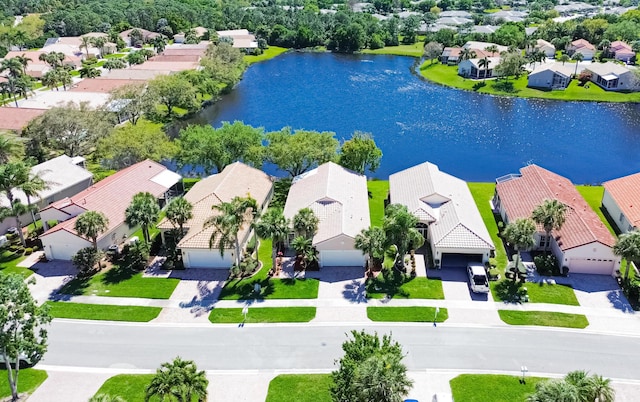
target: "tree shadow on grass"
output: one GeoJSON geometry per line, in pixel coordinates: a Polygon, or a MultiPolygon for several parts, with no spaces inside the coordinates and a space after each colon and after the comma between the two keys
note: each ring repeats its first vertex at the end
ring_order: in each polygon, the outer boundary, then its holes
{"type": "Polygon", "coordinates": [[[524,291],[522,289],[522,281],[517,281],[515,282],[511,280],[502,280],[495,285],[495,289],[496,295],[499,299],[505,302],[512,303],[519,303],[524,295],[524,291]]]}
{"type": "Polygon", "coordinates": [[[106,285],[112,285],[117,284],[130,279],[134,276],[140,272],[135,271],[126,266],[119,265],[117,266],[113,266],[112,268],[105,272],[101,279],[101,282],[106,285]]]}
{"type": "Polygon", "coordinates": [[[410,294],[406,290],[402,289],[402,285],[411,281],[413,278],[407,277],[402,273],[395,269],[384,269],[382,274],[375,278],[369,280],[366,285],[367,294],[385,294],[388,298],[392,298],[398,296],[405,298],[409,298],[410,294]]]}
{"type": "Polygon", "coordinates": [[[84,294],[89,285],[90,280],[92,276],[76,276],[65,284],[58,290],[52,293],[49,298],[50,300],[63,301],[69,300],[73,296],[79,296],[84,294]]]}
{"type": "MultiPolygon", "coordinates": [[[[267,278],[263,279],[255,279],[251,281],[244,280],[236,281],[231,284],[227,284],[220,292],[220,299],[231,298],[236,298],[240,300],[244,300],[263,299],[273,294],[275,290],[274,284],[267,278]],[[260,289],[259,293],[255,291],[255,285],[260,284],[260,289]]],[[[295,279],[283,279],[282,282],[287,285],[295,285],[295,279]],[[290,283],[284,281],[292,281],[290,283]]]]}

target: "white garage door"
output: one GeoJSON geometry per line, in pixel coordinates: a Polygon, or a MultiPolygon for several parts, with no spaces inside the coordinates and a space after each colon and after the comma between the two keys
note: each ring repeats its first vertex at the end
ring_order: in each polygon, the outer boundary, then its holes
{"type": "Polygon", "coordinates": [[[355,250],[320,250],[320,264],[322,267],[335,266],[360,266],[364,267],[364,257],[361,251],[355,250]]]}
{"type": "Polygon", "coordinates": [[[63,244],[63,245],[58,244],[50,246],[51,255],[51,259],[62,260],[70,261],[75,254],[77,253],[78,249],[77,247],[70,245],[63,244]]]}
{"type": "Polygon", "coordinates": [[[571,259],[569,267],[569,274],[574,273],[601,274],[611,275],[613,273],[614,265],[614,260],[610,259],[571,259]]]}
{"type": "Polygon", "coordinates": [[[208,250],[206,251],[185,251],[183,258],[184,263],[186,268],[213,268],[228,269],[233,263],[230,253],[226,253],[224,258],[221,257],[218,250],[208,250]]]}

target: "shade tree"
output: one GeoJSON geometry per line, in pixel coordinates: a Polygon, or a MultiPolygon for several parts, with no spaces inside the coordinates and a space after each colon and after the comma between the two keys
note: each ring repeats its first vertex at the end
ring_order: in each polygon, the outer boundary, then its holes
{"type": "Polygon", "coordinates": [[[371,134],[357,131],[352,136],[352,138],[344,142],[341,147],[338,163],[344,167],[363,175],[366,171],[375,172],[379,166],[382,156],[382,152],[377,146],[371,134]]]}
{"type": "Polygon", "coordinates": [[[301,130],[295,130],[293,133],[290,128],[286,127],[279,131],[271,132],[266,135],[267,144],[265,150],[265,160],[276,165],[280,169],[290,174],[291,178],[297,176],[323,163],[331,161],[335,159],[339,144],[334,132],[324,132],[301,130]]]}

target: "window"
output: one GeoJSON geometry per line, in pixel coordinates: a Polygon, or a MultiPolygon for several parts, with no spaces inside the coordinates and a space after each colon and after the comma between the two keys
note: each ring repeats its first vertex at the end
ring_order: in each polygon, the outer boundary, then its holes
{"type": "Polygon", "coordinates": [[[539,247],[542,248],[547,248],[550,244],[550,236],[542,235],[540,237],[539,247]]]}
{"type": "Polygon", "coordinates": [[[624,218],[624,214],[622,213],[620,213],[619,220],[621,222],[622,222],[624,218]]]}

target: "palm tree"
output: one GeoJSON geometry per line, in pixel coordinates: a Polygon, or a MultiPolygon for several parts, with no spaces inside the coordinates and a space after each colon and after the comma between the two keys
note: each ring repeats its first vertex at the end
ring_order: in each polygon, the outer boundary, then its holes
{"type": "Polygon", "coordinates": [[[358,395],[358,401],[377,402],[402,402],[407,395],[413,384],[412,380],[408,378],[406,366],[401,361],[402,357],[395,354],[387,353],[389,354],[374,354],[355,367],[352,384],[352,395],[358,395]]]}
{"type": "Polygon", "coordinates": [[[23,65],[20,59],[14,57],[9,59],[5,59],[0,62],[0,72],[8,71],[9,77],[17,78],[21,76],[23,72],[23,65]]]}
{"type": "Polygon", "coordinates": [[[574,75],[577,75],[577,71],[579,64],[584,58],[584,56],[579,52],[575,52],[571,58],[571,60],[577,61],[576,62],[576,66],[574,75]]]}
{"type": "Polygon", "coordinates": [[[7,134],[0,134],[0,164],[5,164],[11,160],[15,158],[19,158],[23,151],[23,146],[21,142],[14,136],[7,134]]]}
{"type": "Polygon", "coordinates": [[[635,262],[640,260],[640,231],[636,230],[622,234],[615,243],[613,249],[614,254],[623,258],[626,260],[624,280],[627,283],[629,276],[630,262],[635,262]]]}
{"type": "Polygon", "coordinates": [[[495,54],[499,52],[499,47],[498,49],[497,45],[489,45],[491,46],[487,46],[484,50],[490,53],[495,54]]]}
{"type": "Polygon", "coordinates": [[[84,48],[86,53],[86,57],[88,60],[89,56],[88,48],[92,43],[92,38],[88,36],[81,36],[80,39],[81,42],[80,49],[84,48]]]}
{"type": "Polygon", "coordinates": [[[102,212],[94,211],[86,211],[78,216],[74,225],[74,228],[78,234],[91,240],[94,249],[97,250],[97,238],[108,229],[109,220],[102,212]]]}
{"type": "Polygon", "coordinates": [[[607,378],[603,378],[602,376],[593,374],[595,375],[591,375],[589,387],[590,387],[589,400],[596,402],[615,402],[615,390],[611,384],[611,380],[607,378]]]}
{"type": "Polygon", "coordinates": [[[148,192],[141,192],[134,195],[132,201],[125,211],[125,222],[131,227],[141,226],[145,242],[149,245],[150,241],[149,226],[155,224],[159,217],[160,209],[156,197],[152,194],[148,192]]]}
{"type": "Polygon", "coordinates": [[[276,268],[276,251],[278,248],[278,244],[284,241],[287,237],[290,231],[290,223],[284,216],[282,208],[270,208],[263,214],[255,225],[255,230],[258,236],[262,238],[271,238],[272,242],[272,253],[273,267],[276,268]]]}
{"type": "Polygon", "coordinates": [[[20,200],[15,198],[14,189],[20,186],[28,180],[30,171],[29,167],[21,160],[16,162],[9,162],[0,166],[0,193],[4,193],[9,203],[10,207],[2,207],[0,213],[3,217],[15,217],[16,225],[22,246],[26,245],[21,225],[20,216],[28,211],[26,207],[20,200]]]}
{"type": "Polygon", "coordinates": [[[315,214],[310,208],[302,208],[293,218],[293,227],[294,231],[298,236],[302,236],[308,239],[312,239],[315,235],[317,233],[319,221],[318,217],[315,214]]]}
{"type": "Polygon", "coordinates": [[[554,380],[543,381],[536,384],[536,392],[527,398],[527,402],[581,402],[578,391],[574,385],[562,379],[552,379],[554,380]]]}
{"type": "Polygon", "coordinates": [[[99,49],[101,58],[102,57],[104,57],[104,48],[107,42],[107,38],[100,36],[91,39],[91,43],[97,48],[99,49]]]}
{"type": "Polygon", "coordinates": [[[55,88],[58,90],[57,86],[59,81],[58,79],[58,75],[55,69],[50,71],[46,72],[43,76],[41,80],[43,85],[51,89],[55,88]]]}
{"type": "Polygon", "coordinates": [[[156,53],[161,54],[164,50],[166,46],[166,39],[162,36],[158,36],[151,41],[151,43],[156,52],[156,53]]]}
{"type": "Polygon", "coordinates": [[[476,57],[476,52],[472,50],[467,48],[463,48],[460,53],[460,60],[466,60],[471,59],[476,57]]]}
{"type": "Polygon", "coordinates": [[[548,251],[550,244],[551,234],[552,230],[560,230],[565,221],[567,208],[566,205],[555,199],[551,200],[549,199],[545,199],[542,204],[535,208],[532,213],[532,219],[537,223],[543,225],[546,235],[547,240],[545,244],[545,251],[548,251]]]}
{"type": "MultiPolygon", "coordinates": [[[[534,221],[528,218],[521,218],[507,225],[503,231],[503,235],[506,241],[514,247],[517,251],[515,265],[515,269],[517,274],[519,264],[521,259],[520,254],[521,250],[527,249],[535,245],[534,234],[536,231],[536,227],[534,221]]],[[[518,278],[516,273],[514,276],[514,281],[518,278]]]]}
{"type": "Polygon", "coordinates": [[[487,78],[489,66],[491,62],[491,60],[489,60],[485,55],[485,57],[479,60],[478,62],[478,66],[485,69],[485,73],[483,77],[483,80],[487,78]]]}
{"type": "Polygon", "coordinates": [[[147,386],[145,394],[145,401],[149,401],[152,397],[156,397],[162,401],[174,398],[179,402],[190,402],[194,399],[201,401],[206,401],[208,381],[204,371],[198,371],[194,362],[189,360],[183,360],[177,356],[171,363],[163,363],[157,371],[150,384],[147,386]]]}
{"type": "Polygon", "coordinates": [[[424,242],[424,238],[416,228],[419,221],[415,215],[409,212],[406,206],[398,204],[391,204],[386,207],[383,222],[383,227],[388,245],[396,245],[398,252],[396,259],[396,263],[402,262],[404,257],[411,247],[415,249],[421,247],[424,242]]]}
{"type": "Polygon", "coordinates": [[[68,86],[72,83],[72,77],[70,73],[67,69],[63,68],[56,68],[55,71],[58,82],[60,82],[63,86],[63,88],[66,92],[68,86]]]}
{"type": "Polygon", "coordinates": [[[26,75],[26,67],[29,65],[27,64],[33,60],[29,58],[24,54],[20,55],[22,56],[15,56],[14,58],[20,62],[22,66],[22,75],[26,75]]]}
{"type": "Polygon", "coordinates": [[[574,386],[578,394],[579,401],[585,401],[589,400],[590,392],[590,386],[591,380],[587,372],[583,370],[576,370],[565,374],[564,381],[574,386]]]}
{"type": "Polygon", "coordinates": [[[558,60],[562,62],[563,66],[564,65],[566,61],[567,62],[571,60],[570,56],[565,53],[562,53],[558,60]]]}
{"type": "Polygon", "coordinates": [[[36,225],[35,210],[38,207],[32,208],[31,203],[31,197],[37,197],[41,191],[49,189],[51,185],[56,184],[49,181],[45,181],[42,177],[43,174],[47,173],[47,171],[40,171],[38,172],[30,172],[27,180],[18,187],[25,194],[27,203],[27,208],[31,211],[34,228],[35,231],[36,225]]]}
{"type": "Polygon", "coordinates": [[[369,261],[368,266],[369,269],[373,269],[376,265],[376,263],[384,259],[384,254],[386,239],[386,237],[383,229],[379,227],[371,227],[362,230],[355,238],[355,248],[361,251],[368,256],[369,261]]]}
{"type": "Polygon", "coordinates": [[[184,225],[187,221],[193,217],[193,205],[189,201],[182,197],[178,197],[171,200],[167,207],[166,214],[167,219],[176,227],[177,226],[179,230],[180,236],[184,236],[184,225]]]}
{"type": "Polygon", "coordinates": [[[209,243],[210,249],[217,243],[222,258],[225,251],[229,246],[235,248],[235,262],[236,266],[240,266],[241,258],[241,249],[239,235],[240,231],[253,220],[254,212],[258,211],[258,206],[256,201],[250,197],[235,197],[229,202],[223,202],[211,207],[216,213],[205,221],[203,227],[205,229],[213,226],[214,230],[211,236],[209,243]]]}
{"type": "Polygon", "coordinates": [[[101,75],[101,71],[93,66],[94,65],[84,65],[79,71],[81,79],[82,78],[95,78],[100,76],[101,75]]]}

